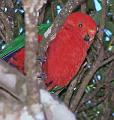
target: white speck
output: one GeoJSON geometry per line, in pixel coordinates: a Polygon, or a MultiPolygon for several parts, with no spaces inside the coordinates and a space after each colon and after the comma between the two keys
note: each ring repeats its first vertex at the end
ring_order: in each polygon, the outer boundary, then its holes
{"type": "Polygon", "coordinates": [[[76,86],[74,89],[75,92],[76,88],[76,86]]]}
{"type": "Polygon", "coordinates": [[[23,28],[20,28],[19,31],[19,33],[22,33],[23,32],[23,28]]]}
{"type": "Polygon", "coordinates": [[[57,7],[57,14],[59,14],[61,10],[62,10],[60,5],[57,5],[56,9],[57,7]]]}
{"type": "Polygon", "coordinates": [[[4,8],[4,11],[7,12],[7,8],[4,8]]]}
{"type": "Polygon", "coordinates": [[[113,46],[109,46],[108,51],[112,51],[113,46]]]}
{"type": "Polygon", "coordinates": [[[89,64],[86,66],[89,68],[91,68],[91,65],[89,64]]]}
{"type": "Polygon", "coordinates": [[[50,23],[50,20],[47,20],[47,24],[50,23]]]}
{"type": "Polygon", "coordinates": [[[47,35],[51,33],[52,25],[51,28],[50,26],[44,34],[44,37],[47,38],[49,36],[47,35]]]}
{"type": "Polygon", "coordinates": [[[19,9],[15,9],[15,14],[18,10],[19,9]]]}
{"type": "Polygon", "coordinates": [[[97,80],[101,80],[101,75],[97,75],[97,80]]]}
{"type": "Polygon", "coordinates": [[[97,111],[97,115],[98,114],[101,112],[97,111]]]}
{"type": "Polygon", "coordinates": [[[95,85],[96,81],[96,80],[94,79],[92,80],[95,85]]]}
{"type": "Polygon", "coordinates": [[[7,46],[5,45],[3,45],[2,48],[3,49],[7,46]]]}
{"type": "Polygon", "coordinates": [[[105,42],[106,40],[107,42],[111,40],[110,39],[107,35],[105,38],[105,42]]]}
{"type": "Polygon", "coordinates": [[[20,9],[18,10],[22,13],[24,13],[24,10],[22,9],[20,9]]]}
{"type": "Polygon", "coordinates": [[[88,63],[87,60],[84,64],[85,67],[88,63]]]}
{"type": "Polygon", "coordinates": [[[89,99],[88,103],[91,104],[91,101],[89,99]]]}

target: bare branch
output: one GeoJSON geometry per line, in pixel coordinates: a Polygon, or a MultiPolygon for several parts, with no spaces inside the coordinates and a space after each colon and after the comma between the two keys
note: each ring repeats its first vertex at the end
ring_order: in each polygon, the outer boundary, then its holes
{"type": "Polygon", "coordinates": [[[86,87],[92,78],[94,74],[95,74],[99,67],[99,66],[101,63],[104,57],[103,58],[104,54],[104,50],[103,47],[100,51],[99,55],[95,62],[95,64],[94,62],[90,69],[87,75],[83,78],[82,83],[76,95],[73,99],[71,103],[70,107],[72,111],[75,111],[80,102],[81,99],[84,93],[84,91],[86,87]]]}
{"type": "Polygon", "coordinates": [[[98,38],[102,41],[103,36],[104,32],[103,29],[104,31],[105,24],[106,14],[106,10],[107,0],[103,0],[102,3],[102,12],[101,16],[99,29],[98,38]]]}
{"type": "Polygon", "coordinates": [[[38,87],[36,83],[38,82],[36,78],[37,72],[40,72],[40,66],[38,66],[38,64],[36,60],[38,55],[38,50],[37,33],[37,27],[38,21],[39,11],[42,7],[45,2],[47,1],[43,0],[39,0],[41,1],[37,0],[32,1],[30,0],[24,0],[23,3],[24,8],[25,12],[25,22],[26,36],[25,53],[25,71],[27,79],[27,85],[28,97],[27,101],[28,99],[29,104],[37,103],[40,98],[38,94],[38,87]]]}
{"type": "Polygon", "coordinates": [[[18,98],[22,101],[25,101],[25,96],[24,92],[25,94],[24,90],[25,92],[25,86],[24,81],[25,83],[25,79],[24,75],[23,75],[14,68],[9,65],[5,62],[1,60],[0,61],[0,88],[2,88],[2,89],[7,91],[14,96],[18,98]]]}

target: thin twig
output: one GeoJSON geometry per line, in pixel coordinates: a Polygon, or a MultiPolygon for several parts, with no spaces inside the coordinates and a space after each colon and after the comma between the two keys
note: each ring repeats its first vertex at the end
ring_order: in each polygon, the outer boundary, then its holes
{"type": "Polygon", "coordinates": [[[100,64],[99,68],[107,64],[112,61],[114,61],[114,55],[112,55],[112,56],[103,61],[102,64],[100,64]]]}
{"type": "Polygon", "coordinates": [[[76,88],[76,85],[81,79],[86,70],[84,68],[84,64],[83,64],[79,72],[72,81],[68,87],[66,93],[65,94],[64,101],[67,106],[69,106],[70,98],[71,100],[72,94],[73,93],[75,86],[76,88]]]}
{"type": "Polygon", "coordinates": [[[103,102],[107,97],[107,95],[104,96],[97,100],[93,100],[91,101],[92,105],[88,107],[82,107],[78,112],[78,113],[83,111],[91,109],[97,106],[103,102]]]}

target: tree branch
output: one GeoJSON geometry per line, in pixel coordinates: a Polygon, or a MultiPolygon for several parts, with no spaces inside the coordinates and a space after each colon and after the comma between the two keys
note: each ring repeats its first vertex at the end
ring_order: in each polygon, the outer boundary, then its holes
{"type": "Polygon", "coordinates": [[[12,67],[4,61],[2,60],[0,60],[0,88],[2,88],[2,89],[7,91],[14,96],[17,96],[17,99],[18,97],[21,101],[25,101],[25,96],[24,92],[25,90],[25,86],[24,81],[25,83],[25,79],[24,75],[19,72],[19,71],[12,67]]]}
{"type": "Polygon", "coordinates": [[[36,60],[37,60],[38,52],[39,52],[38,50],[37,33],[37,27],[38,21],[39,11],[42,7],[45,2],[46,4],[46,0],[39,0],[41,1],[37,0],[32,1],[30,0],[24,0],[23,3],[24,8],[25,12],[25,25],[26,33],[25,31],[26,36],[25,53],[25,70],[27,81],[26,80],[27,84],[27,95],[28,93],[27,97],[28,97],[27,99],[29,104],[38,103],[38,100],[40,103],[40,97],[38,87],[40,86],[37,86],[37,72],[40,72],[40,68],[41,69],[36,60]]]}
{"type": "Polygon", "coordinates": [[[96,59],[94,64],[93,62],[93,65],[91,67],[89,72],[82,81],[83,81],[76,95],[73,99],[71,103],[70,107],[72,111],[75,111],[80,102],[82,97],[84,93],[84,91],[86,87],[92,78],[93,76],[99,68],[100,64],[103,62],[104,58],[104,49],[102,43],[102,41],[101,41],[103,37],[103,33],[103,31],[100,31],[104,29],[105,24],[103,23],[105,23],[105,19],[104,19],[106,16],[106,4],[103,4],[107,1],[103,1],[102,11],[102,15],[100,23],[100,29],[99,33],[98,32],[98,37],[100,40],[100,44],[97,45],[97,47],[98,55],[99,55],[96,59]],[[101,34],[100,32],[101,32],[102,32],[101,34]]]}

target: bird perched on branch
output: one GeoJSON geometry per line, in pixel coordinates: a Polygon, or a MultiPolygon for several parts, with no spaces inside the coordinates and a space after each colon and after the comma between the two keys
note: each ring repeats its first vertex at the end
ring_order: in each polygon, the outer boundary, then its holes
{"type": "MultiPolygon", "coordinates": [[[[57,34],[55,38],[51,41],[45,54],[47,58],[47,59],[42,65],[42,71],[46,74],[45,83],[49,90],[50,89],[51,89],[55,87],[55,86],[59,86],[63,87],[68,85],[68,84],[77,73],[79,70],[85,59],[87,55],[87,52],[89,48],[93,41],[94,37],[96,33],[96,24],[95,22],[90,16],[80,12],[76,12],[74,13],[73,13],[67,17],[62,27],[58,33],[57,34]]],[[[14,56],[13,60],[10,58],[8,62],[11,64],[16,65],[19,70],[24,72],[24,48],[17,51],[17,52],[14,56]],[[17,62],[15,61],[21,61],[19,62],[15,63],[17,62]]]]}
{"type": "Polygon", "coordinates": [[[96,33],[96,24],[94,20],[89,16],[83,13],[77,12],[76,13],[72,13],[72,14],[68,16],[63,26],[59,32],[58,32],[56,37],[50,44],[46,52],[47,60],[43,65],[43,70],[46,74],[47,76],[46,80],[46,84],[50,89],[56,86],[60,86],[63,87],[67,85],[69,85],[68,84],[76,74],[84,61],[87,55],[87,52],[90,46],[93,41],[94,37],[96,33]]]}

